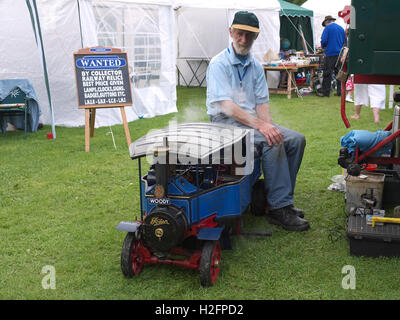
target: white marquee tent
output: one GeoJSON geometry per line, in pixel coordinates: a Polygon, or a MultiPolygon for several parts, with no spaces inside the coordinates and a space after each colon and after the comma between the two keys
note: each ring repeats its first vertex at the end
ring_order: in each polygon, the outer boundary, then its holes
{"type": "Polygon", "coordinates": [[[346,5],[351,5],[351,0],[308,0],[301,6],[309,10],[313,10],[314,14],[313,20],[314,34],[314,43],[316,47],[320,46],[321,42],[321,36],[324,29],[322,25],[325,16],[330,15],[336,19],[335,23],[340,24],[345,30],[346,26],[343,19],[338,16],[338,12],[343,10],[346,5]]]}
{"type": "MultiPolygon", "coordinates": [[[[1,0],[0,5],[2,16],[0,23],[0,78],[5,79],[28,78],[32,83],[37,95],[42,112],[41,123],[63,126],[84,126],[84,110],[78,109],[73,58],[73,53],[84,47],[101,45],[120,48],[127,52],[132,84],[133,107],[125,107],[128,121],[177,111],[176,106],[176,79],[174,35],[174,14],[172,4],[167,0],[56,0],[1,0]],[[43,43],[43,52],[41,48],[40,35],[43,43]],[[46,87],[46,75],[48,79],[48,91],[46,87]],[[55,118],[52,122],[52,112],[55,118]]],[[[121,114],[117,108],[97,109],[95,127],[122,123],[121,114]]]]}
{"type": "Polygon", "coordinates": [[[280,46],[280,19],[279,21],[280,3],[276,0],[249,0],[244,2],[235,0],[179,0],[174,3],[175,9],[177,40],[177,66],[181,74],[179,79],[185,79],[186,83],[179,83],[185,85],[191,85],[198,86],[200,83],[205,86],[204,78],[208,61],[215,55],[230,45],[230,38],[228,29],[232,22],[235,12],[241,10],[247,10],[255,13],[260,21],[260,34],[254,44],[252,51],[256,59],[263,62],[263,57],[269,49],[275,52],[279,52],[280,46]],[[197,75],[197,79],[192,76],[195,72],[197,75]]]}

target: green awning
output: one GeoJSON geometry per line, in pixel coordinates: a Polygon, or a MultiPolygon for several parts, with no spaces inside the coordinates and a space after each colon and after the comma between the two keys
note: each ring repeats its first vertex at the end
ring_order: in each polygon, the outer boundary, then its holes
{"type": "Polygon", "coordinates": [[[278,0],[280,4],[281,8],[280,13],[281,16],[298,16],[309,17],[313,17],[313,11],[282,0],[278,0]]]}

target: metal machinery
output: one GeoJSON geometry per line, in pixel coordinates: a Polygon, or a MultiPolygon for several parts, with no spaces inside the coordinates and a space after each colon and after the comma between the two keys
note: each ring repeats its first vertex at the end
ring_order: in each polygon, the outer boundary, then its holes
{"type": "MultiPolygon", "coordinates": [[[[398,19],[400,12],[400,1],[396,0],[352,0],[351,6],[347,6],[339,14],[349,26],[348,53],[343,59],[342,71],[346,74],[354,74],[354,83],[400,85],[400,43],[398,39],[398,19]]],[[[383,130],[392,132],[392,134],[371,149],[363,153],[357,147],[354,155],[350,154],[346,148],[341,149],[338,161],[339,165],[346,169],[350,175],[358,176],[363,169],[370,164],[377,164],[379,170],[385,174],[385,183],[384,202],[391,203],[400,203],[400,137],[400,106],[395,106],[394,111],[394,120],[383,130]],[[392,145],[390,156],[373,157],[374,153],[388,144],[392,145]]],[[[342,82],[341,115],[346,127],[350,127],[345,110],[345,82],[342,82]]],[[[396,102],[400,102],[400,94],[393,95],[396,102]]]]}
{"type": "MultiPolygon", "coordinates": [[[[206,286],[214,285],[219,274],[221,258],[221,249],[231,248],[230,236],[244,234],[241,228],[241,217],[250,205],[253,213],[261,216],[267,211],[263,183],[260,179],[260,163],[258,158],[254,158],[251,140],[251,132],[246,129],[215,123],[185,123],[154,131],[130,144],[130,155],[132,159],[138,159],[139,169],[141,218],[137,221],[122,221],[116,229],[128,232],[123,243],[121,258],[122,273],[127,277],[138,275],[146,264],[172,264],[200,271],[201,285],[206,286]],[[149,172],[142,176],[141,169],[141,157],[146,157],[150,164],[149,172]]],[[[255,231],[259,235],[272,235],[267,231],[255,231]]]]}

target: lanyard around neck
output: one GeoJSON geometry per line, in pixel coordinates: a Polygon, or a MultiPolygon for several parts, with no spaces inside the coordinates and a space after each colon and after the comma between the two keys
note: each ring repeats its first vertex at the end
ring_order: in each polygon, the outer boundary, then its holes
{"type": "MultiPolygon", "coordinates": [[[[239,69],[237,65],[236,66],[236,70],[237,68],[238,75],[240,82],[240,87],[242,87],[242,82],[247,72],[247,67],[244,67],[244,70],[243,75],[241,75],[239,69]]],[[[231,52],[229,47],[228,46],[227,50],[230,55],[230,51],[231,52]]]]}
{"type": "Polygon", "coordinates": [[[242,87],[242,82],[246,74],[248,69],[246,68],[248,67],[244,67],[244,71],[242,75],[241,75],[238,67],[236,64],[236,70],[237,68],[238,75],[240,82],[240,87],[242,87]]]}

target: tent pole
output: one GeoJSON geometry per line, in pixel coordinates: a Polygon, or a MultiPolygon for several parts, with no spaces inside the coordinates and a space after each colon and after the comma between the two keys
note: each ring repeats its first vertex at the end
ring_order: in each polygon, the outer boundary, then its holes
{"type": "Polygon", "coordinates": [[[56,134],[54,122],[54,113],[53,109],[51,96],[48,75],[46,61],[41,31],[38,12],[36,4],[36,0],[26,0],[26,3],[30,12],[31,17],[32,21],[33,30],[37,41],[37,45],[40,46],[42,58],[42,64],[44,73],[45,81],[47,92],[49,103],[51,114],[51,120],[53,139],[56,139],[56,134]],[[30,1],[32,1],[34,12],[33,16],[32,6],[30,1]],[[36,26],[35,23],[35,17],[36,19],[36,26]],[[34,27],[37,26],[37,28],[34,27]]]}
{"type": "Polygon", "coordinates": [[[83,38],[82,31],[81,16],[79,1],[80,0],[77,0],[78,15],[79,19],[80,36],[81,42],[81,48],[83,48],[83,38]]]}

